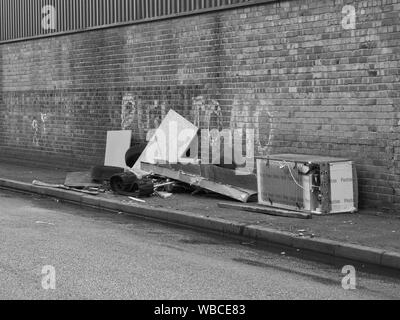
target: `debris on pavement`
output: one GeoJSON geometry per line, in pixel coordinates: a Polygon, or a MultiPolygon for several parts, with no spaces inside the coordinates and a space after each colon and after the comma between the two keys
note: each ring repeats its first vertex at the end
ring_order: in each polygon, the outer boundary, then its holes
{"type": "Polygon", "coordinates": [[[122,168],[109,166],[93,166],[91,170],[91,178],[93,182],[102,183],[104,183],[104,181],[110,181],[111,177],[117,174],[125,173],[123,172],[126,171],[122,168]]]}
{"type": "Polygon", "coordinates": [[[48,188],[60,189],[77,192],[86,194],[91,195],[98,195],[99,193],[100,192],[94,191],[88,191],[88,190],[72,188],[64,185],[58,184],[50,184],[35,180],[32,183],[32,185],[48,188]]]}
{"type": "Polygon", "coordinates": [[[173,196],[173,194],[171,193],[159,191],[155,191],[155,195],[156,195],[163,199],[167,199],[173,196]]]}
{"type": "Polygon", "coordinates": [[[114,167],[126,168],[126,164],[125,155],[131,146],[132,132],[131,130],[124,130],[120,131],[108,131],[107,134],[106,149],[104,165],[114,167]]]}
{"type": "Polygon", "coordinates": [[[100,188],[102,184],[94,182],[92,176],[90,172],[73,172],[67,174],[64,185],[68,187],[80,189],[83,188],[100,188]]]}
{"type": "Polygon", "coordinates": [[[35,224],[42,225],[56,226],[55,225],[54,223],[40,221],[36,221],[35,224]]]}
{"type": "Polygon", "coordinates": [[[125,155],[125,162],[128,168],[133,168],[133,167],[140,157],[141,155],[144,151],[147,145],[145,144],[137,144],[128,149],[128,150],[125,155]]]}
{"type": "Polygon", "coordinates": [[[248,204],[244,204],[232,203],[223,202],[217,204],[221,208],[231,209],[250,212],[266,214],[267,215],[285,217],[291,218],[308,219],[312,219],[312,213],[293,211],[264,206],[248,204]]]}
{"type": "Polygon", "coordinates": [[[138,177],[134,174],[130,172],[128,173],[124,173],[113,175],[110,179],[110,187],[112,191],[118,194],[123,195],[128,195],[135,192],[134,188],[137,188],[138,177]]]}
{"type": "MultiPolygon", "coordinates": [[[[336,178],[344,175],[347,190],[356,186],[356,177],[353,162],[344,159],[299,155],[278,155],[257,159],[257,172],[251,171],[247,172],[231,159],[232,164],[202,164],[201,160],[191,157],[193,149],[199,147],[196,140],[199,128],[171,109],[156,131],[149,134],[150,139],[147,145],[137,143],[132,146],[132,130],[108,131],[104,166],[95,166],[88,172],[77,172],[68,174],[64,185],[48,185],[36,181],[37,184],[70,190],[93,194],[109,191],[124,196],[135,202],[147,203],[141,198],[156,197],[166,200],[171,198],[176,192],[191,192],[191,196],[215,194],[241,202],[220,202],[217,207],[282,217],[304,219],[311,219],[313,214],[329,213],[346,206],[332,208],[326,197],[338,197],[337,190],[329,190],[328,196],[322,192],[330,178],[321,170],[331,163],[331,169],[336,178]],[[181,138],[175,142],[178,133],[185,132],[185,139],[181,138]],[[259,202],[252,204],[248,202],[259,202]]],[[[306,230],[298,230],[298,237],[306,237],[306,230]]],[[[359,197],[354,190],[354,208],[359,197]]],[[[230,156],[220,154],[221,160],[230,156]]]]}
{"type": "MultiPolygon", "coordinates": [[[[190,186],[211,191],[245,203],[257,196],[257,191],[245,188],[240,185],[239,181],[245,181],[246,177],[239,176],[237,178],[239,186],[235,185],[229,185],[217,180],[215,173],[216,166],[210,165],[187,165],[175,164],[177,165],[169,164],[151,164],[142,162],[142,170],[188,184],[190,186]]],[[[226,175],[235,176],[235,171],[229,169],[217,168],[219,172],[224,171],[226,175]]]]}
{"type": "Polygon", "coordinates": [[[142,203],[146,203],[146,201],[141,199],[135,198],[130,196],[129,199],[134,201],[142,203]]]}
{"type": "Polygon", "coordinates": [[[182,158],[184,158],[188,150],[189,150],[197,135],[199,128],[194,125],[179,114],[173,110],[170,110],[154,134],[143,152],[133,167],[135,170],[142,170],[149,173],[140,166],[142,162],[150,163],[154,164],[158,161],[177,163],[182,158]],[[176,139],[179,133],[181,139],[176,139]],[[177,143],[171,143],[172,141],[177,143]]]}
{"type": "Polygon", "coordinates": [[[358,184],[356,168],[354,162],[348,159],[312,155],[290,154],[279,154],[257,158],[257,170],[258,182],[259,204],[298,211],[307,211],[313,214],[322,215],[342,213],[354,213],[358,211],[358,184]]]}

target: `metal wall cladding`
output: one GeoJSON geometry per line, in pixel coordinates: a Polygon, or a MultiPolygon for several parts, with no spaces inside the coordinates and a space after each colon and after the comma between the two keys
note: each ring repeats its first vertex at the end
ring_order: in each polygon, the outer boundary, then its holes
{"type": "Polygon", "coordinates": [[[258,0],[0,0],[0,42],[16,40],[69,32],[84,30],[93,28],[108,27],[114,25],[152,19],[157,19],[189,13],[216,10],[231,6],[246,5],[260,1],[258,0]]]}

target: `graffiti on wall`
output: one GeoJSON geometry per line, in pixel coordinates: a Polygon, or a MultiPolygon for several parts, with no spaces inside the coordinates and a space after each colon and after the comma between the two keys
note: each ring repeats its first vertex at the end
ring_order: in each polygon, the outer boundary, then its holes
{"type": "Polygon", "coordinates": [[[34,116],[31,125],[33,138],[32,136],[32,142],[33,146],[38,147],[39,147],[45,143],[47,136],[48,133],[47,128],[47,123],[49,119],[49,117],[48,113],[40,113],[39,117],[34,116]]]}
{"type": "MultiPolygon", "coordinates": [[[[123,96],[121,112],[121,130],[137,130],[141,139],[147,136],[149,131],[151,132],[158,128],[162,121],[169,111],[168,104],[166,101],[155,100],[147,103],[136,97],[133,93],[128,93],[123,96]]],[[[218,101],[214,99],[209,99],[202,96],[199,96],[192,98],[191,115],[191,121],[199,128],[222,130],[224,126],[223,121],[223,113],[220,105],[218,101]]]]}
{"type": "Polygon", "coordinates": [[[194,114],[193,119],[194,117],[194,123],[198,128],[214,129],[223,130],[223,117],[222,110],[218,101],[214,99],[207,99],[203,96],[199,96],[192,99],[192,109],[194,114]]]}
{"type": "Polygon", "coordinates": [[[39,123],[35,116],[32,122],[33,137],[32,142],[34,146],[38,147],[40,146],[39,143],[39,123]]]}
{"type": "Polygon", "coordinates": [[[123,97],[122,101],[121,120],[122,120],[121,125],[122,130],[127,130],[131,128],[135,124],[135,118],[137,110],[134,96],[130,94],[128,94],[123,97]]]}
{"type": "Polygon", "coordinates": [[[257,149],[256,151],[260,154],[270,153],[273,142],[274,136],[273,121],[274,123],[274,114],[272,110],[272,106],[269,101],[256,99],[252,100],[245,100],[240,98],[236,98],[233,103],[231,115],[230,124],[232,130],[241,129],[244,131],[247,129],[254,129],[254,135],[255,145],[257,149]]]}
{"type": "Polygon", "coordinates": [[[155,100],[150,103],[146,103],[129,92],[128,94],[124,95],[122,102],[121,117],[121,130],[137,130],[137,133],[140,139],[150,140],[151,136],[161,123],[162,119],[166,116],[167,112],[166,103],[155,100]]]}
{"type": "MultiPolygon", "coordinates": [[[[220,133],[229,129],[233,132],[243,131],[243,146],[254,146],[257,153],[261,154],[270,152],[274,137],[273,122],[274,116],[271,110],[272,106],[269,101],[254,99],[245,99],[237,98],[233,100],[233,104],[231,110],[223,112],[220,103],[215,99],[210,98],[203,95],[199,95],[192,98],[188,120],[202,130],[207,130],[212,133],[209,137],[210,139],[210,147],[219,147],[221,135],[220,133]],[[254,132],[254,135],[247,136],[246,132],[254,132]],[[228,119],[227,123],[224,123],[224,119],[228,119]]],[[[145,102],[130,92],[123,96],[122,102],[121,119],[121,126],[122,130],[133,130],[140,139],[145,139],[149,140],[168,112],[170,103],[166,101],[155,100],[151,102],[145,102]]]]}

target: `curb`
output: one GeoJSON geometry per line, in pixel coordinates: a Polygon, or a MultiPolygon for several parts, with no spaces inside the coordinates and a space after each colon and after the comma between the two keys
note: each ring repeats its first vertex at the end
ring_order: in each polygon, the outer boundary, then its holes
{"type": "Polygon", "coordinates": [[[276,230],[255,225],[250,225],[218,218],[212,218],[198,215],[188,212],[176,210],[151,207],[146,205],[133,205],[121,203],[121,201],[110,199],[102,199],[98,197],[78,193],[72,191],[35,186],[27,183],[4,179],[0,179],[0,188],[48,196],[94,208],[105,209],[119,211],[134,215],[138,217],[144,218],[221,233],[227,235],[244,237],[253,240],[271,243],[288,247],[295,249],[301,249],[320,254],[328,255],[332,257],[351,260],[383,267],[400,270],[400,253],[387,251],[380,249],[320,238],[311,239],[305,238],[300,238],[290,233],[276,230]]]}

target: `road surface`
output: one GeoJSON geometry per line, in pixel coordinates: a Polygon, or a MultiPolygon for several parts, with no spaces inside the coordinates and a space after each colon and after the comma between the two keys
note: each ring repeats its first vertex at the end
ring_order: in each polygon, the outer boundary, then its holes
{"type": "Polygon", "coordinates": [[[121,214],[102,212],[63,203],[50,199],[18,194],[0,190],[0,299],[197,299],[400,299],[400,279],[389,275],[385,276],[357,271],[357,290],[343,290],[342,285],[341,267],[318,262],[306,260],[284,254],[281,249],[268,251],[253,244],[152,222],[142,220],[121,214]],[[50,265],[50,269],[43,268],[50,265]]]}

